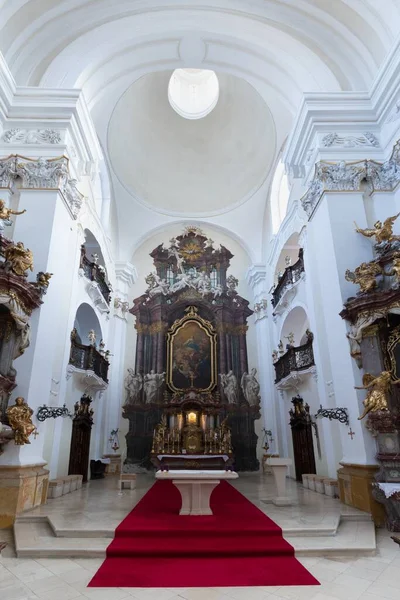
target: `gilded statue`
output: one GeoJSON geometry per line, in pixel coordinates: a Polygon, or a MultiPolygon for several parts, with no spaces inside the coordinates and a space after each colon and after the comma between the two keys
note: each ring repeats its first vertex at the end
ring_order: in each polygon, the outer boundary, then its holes
{"type": "Polygon", "coordinates": [[[22,276],[26,276],[26,271],[30,270],[33,271],[33,254],[29,249],[25,249],[23,242],[17,242],[17,244],[13,244],[9,246],[4,250],[4,254],[6,261],[6,266],[13,272],[17,275],[22,276]]]}
{"type": "Polygon", "coordinates": [[[368,373],[364,374],[363,379],[363,386],[359,387],[355,387],[355,389],[363,389],[368,390],[366,398],[363,402],[364,408],[363,414],[357,419],[362,420],[369,412],[386,411],[388,410],[388,396],[391,384],[396,385],[400,383],[400,380],[392,380],[390,371],[383,371],[377,376],[373,376],[368,373]]]}
{"type": "Polygon", "coordinates": [[[390,243],[394,241],[400,241],[400,236],[393,235],[393,226],[395,221],[399,217],[400,213],[397,214],[397,215],[387,218],[383,223],[379,220],[375,222],[373,229],[362,229],[358,227],[356,223],[354,223],[356,227],[356,231],[366,237],[375,237],[377,244],[385,243],[390,243]]]}
{"type": "Polygon", "coordinates": [[[386,271],[383,273],[387,276],[393,276],[395,279],[395,284],[397,287],[400,283],[400,258],[394,258],[392,262],[392,268],[390,271],[386,271]]]}
{"type": "Polygon", "coordinates": [[[25,402],[24,398],[20,397],[17,397],[14,405],[8,408],[6,412],[10,426],[14,432],[14,441],[16,445],[30,444],[29,437],[36,429],[35,425],[33,425],[31,417],[32,417],[33,411],[25,402]]]}
{"type": "Polygon", "coordinates": [[[345,273],[345,279],[351,282],[360,286],[360,291],[363,293],[367,293],[371,292],[375,290],[377,286],[376,277],[382,274],[382,269],[377,263],[373,262],[368,263],[364,262],[352,272],[348,268],[345,273]]]}
{"type": "Polygon", "coordinates": [[[12,215],[20,215],[25,213],[26,212],[25,208],[23,211],[14,211],[13,209],[6,207],[5,201],[1,199],[0,200],[0,230],[4,229],[4,225],[11,225],[12,223],[10,219],[11,214],[12,215]]]}
{"type": "Polygon", "coordinates": [[[50,280],[53,274],[52,273],[44,272],[40,271],[37,275],[37,283],[39,287],[47,288],[49,285],[50,280]]]}

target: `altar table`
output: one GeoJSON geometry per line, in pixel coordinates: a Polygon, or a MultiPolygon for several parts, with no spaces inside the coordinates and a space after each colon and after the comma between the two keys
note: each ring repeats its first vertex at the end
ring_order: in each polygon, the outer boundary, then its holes
{"type": "Polygon", "coordinates": [[[161,480],[165,479],[172,480],[172,482],[178,489],[181,495],[182,501],[182,505],[179,514],[195,516],[202,515],[213,515],[210,505],[210,498],[212,492],[221,480],[238,479],[238,475],[235,471],[217,470],[176,470],[162,471],[160,470],[156,472],[156,478],[161,480]]]}

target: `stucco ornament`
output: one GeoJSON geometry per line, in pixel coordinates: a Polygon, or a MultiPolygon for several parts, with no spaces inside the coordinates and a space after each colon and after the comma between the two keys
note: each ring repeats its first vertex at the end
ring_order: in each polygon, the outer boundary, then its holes
{"type": "Polygon", "coordinates": [[[33,130],[15,128],[6,131],[3,135],[3,141],[7,143],[14,143],[16,142],[28,144],[61,144],[61,137],[59,131],[50,128],[33,130]]]}
{"type": "Polygon", "coordinates": [[[366,132],[360,136],[341,136],[335,132],[331,132],[324,136],[322,140],[322,145],[325,147],[329,147],[334,146],[347,148],[362,147],[368,146],[373,147],[379,147],[379,142],[375,135],[370,132],[366,132]]]}
{"type": "Polygon", "coordinates": [[[382,163],[372,160],[367,160],[356,162],[350,162],[340,161],[336,163],[331,163],[324,161],[318,162],[315,167],[315,173],[308,190],[301,199],[301,203],[308,217],[311,217],[325,191],[360,191],[361,181],[366,181],[371,191],[392,191],[400,181],[400,139],[394,146],[390,159],[382,163]]]}

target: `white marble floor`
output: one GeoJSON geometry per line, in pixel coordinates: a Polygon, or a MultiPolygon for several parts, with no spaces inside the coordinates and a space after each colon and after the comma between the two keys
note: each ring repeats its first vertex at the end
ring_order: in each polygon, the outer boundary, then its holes
{"type": "MultiPolygon", "coordinates": [[[[320,586],[280,587],[159,589],[139,588],[109,589],[87,588],[88,582],[101,564],[102,559],[78,558],[73,559],[65,558],[27,559],[16,558],[12,530],[0,530],[0,538],[9,544],[0,556],[0,600],[71,600],[75,598],[97,600],[189,600],[276,600],[280,599],[301,600],[359,600],[400,600],[400,549],[390,538],[390,533],[384,530],[378,530],[376,556],[357,558],[350,555],[344,558],[299,557],[300,562],[321,582],[320,586]]],[[[89,535],[100,524],[105,532],[117,524],[144,494],[153,480],[142,478],[136,492],[127,490],[120,495],[116,491],[112,480],[90,483],[83,492],[73,493],[59,500],[49,502],[48,506],[29,513],[51,514],[57,525],[66,530],[72,527],[85,527],[89,535]]],[[[255,475],[241,477],[237,484],[238,489],[281,525],[292,531],[298,529],[300,535],[305,527],[330,529],[343,508],[338,501],[303,490],[293,482],[289,486],[296,502],[292,507],[277,508],[267,502],[273,490],[270,478],[255,475]]],[[[349,518],[357,517],[350,509],[349,518]]]]}

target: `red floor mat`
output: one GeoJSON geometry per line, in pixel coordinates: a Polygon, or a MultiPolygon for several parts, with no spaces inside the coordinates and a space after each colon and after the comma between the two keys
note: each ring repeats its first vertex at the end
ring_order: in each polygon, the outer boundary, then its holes
{"type": "Polygon", "coordinates": [[[117,528],[114,539],[107,549],[107,558],[88,585],[92,587],[184,587],[318,585],[318,581],[295,559],[293,547],[283,539],[281,529],[277,525],[228,483],[223,481],[214,491],[211,498],[213,516],[179,516],[181,501],[179,492],[170,481],[158,481],[117,528]]]}

